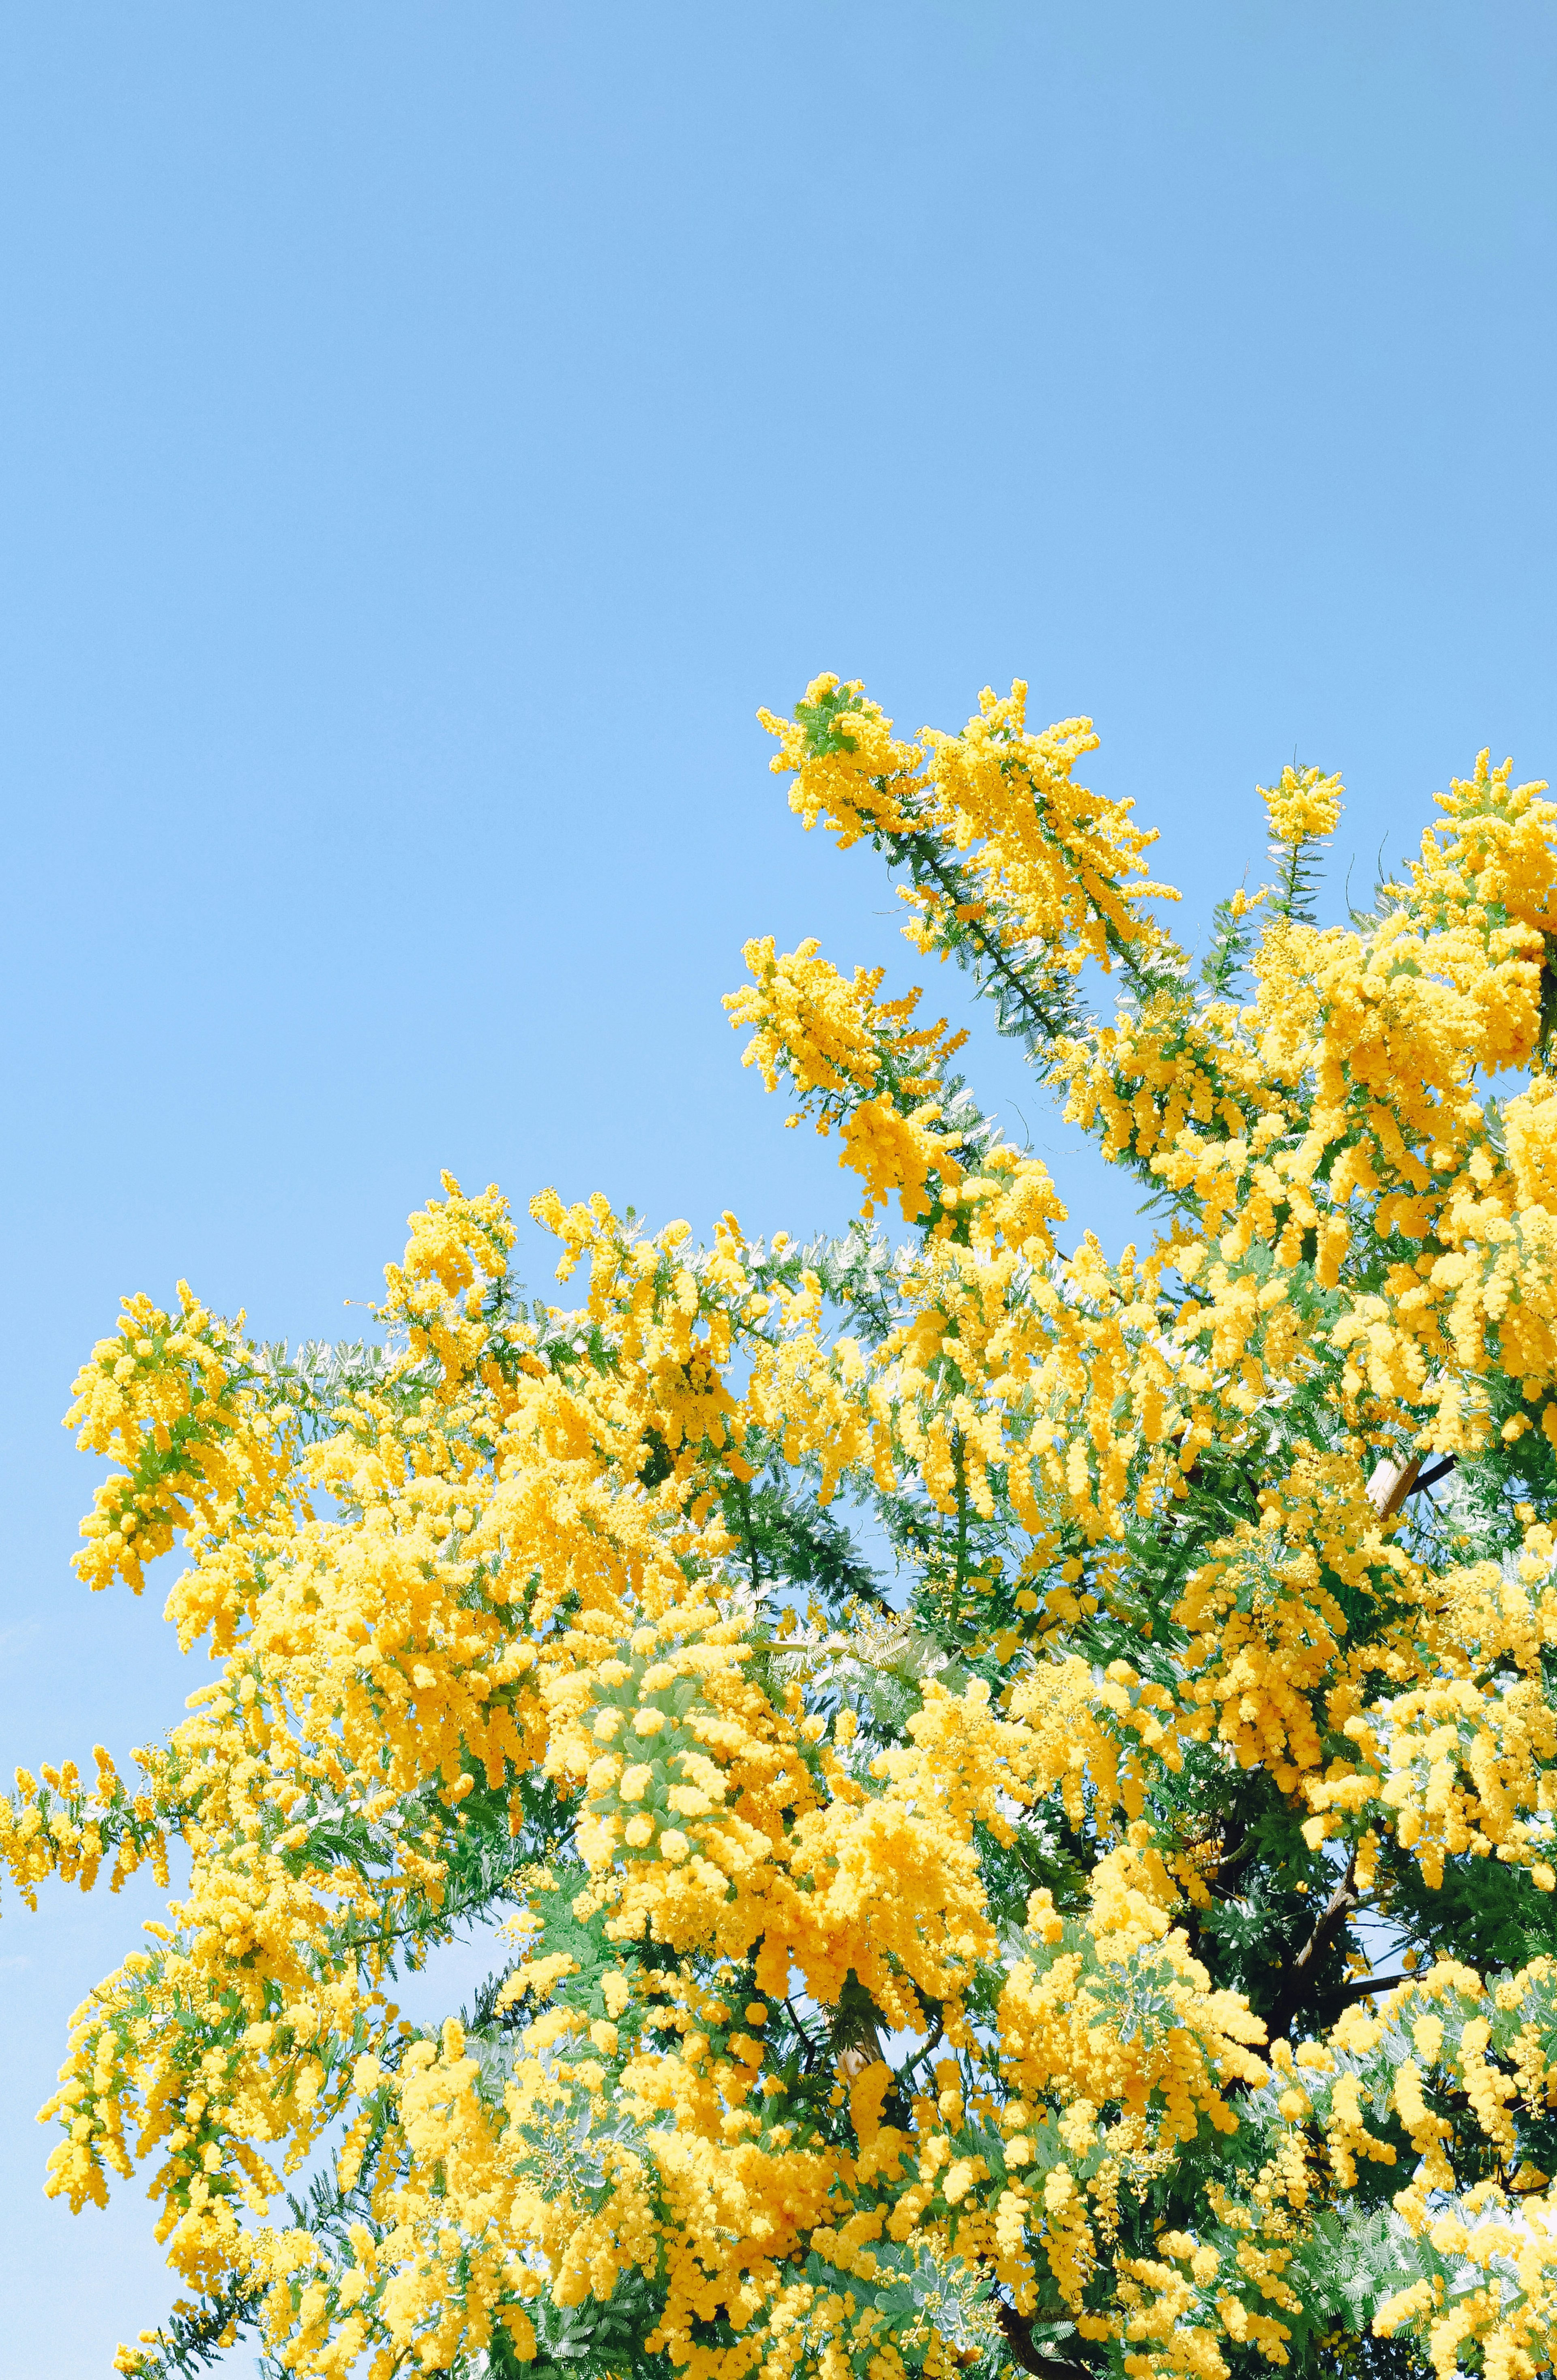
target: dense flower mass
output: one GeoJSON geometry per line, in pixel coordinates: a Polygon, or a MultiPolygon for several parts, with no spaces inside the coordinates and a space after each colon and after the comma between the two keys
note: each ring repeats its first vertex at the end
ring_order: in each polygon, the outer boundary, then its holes
{"type": "Polygon", "coordinates": [[[1535,2378],[1557,2354],[1557,807],[1485,758],[1444,795],[1415,862],[1344,928],[1316,922],[1315,866],[1341,812],[1337,779],[1290,768],[1266,795],[1275,878],[1222,904],[1198,971],[1162,925],[1131,809],[1079,784],[1090,723],[1028,731],[1020,685],[954,735],[902,740],[858,686],[821,677],[775,732],[795,811],[901,870],[915,948],[955,959],[1158,1220],[1114,1261],[951,1070],[961,1037],[820,954],[754,940],[730,1014],[768,1087],[785,1082],[861,1183],[861,1221],[832,1243],[646,1229],[606,1201],[533,1200],[580,1302],[567,1309],[520,1296],[505,1201],[444,1181],[387,1277],[382,1346],[265,1349],[180,1287],[174,1309],[137,1295],[81,1371],[70,1420],[112,1469],[84,1525],[83,1580],[140,1591],[148,1562],[183,1543],[167,1617],[214,1665],[188,1716],[123,1779],[107,1755],[18,1779],[0,1847],[18,1890],[186,1861],[189,1881],[75,2017],[48,2186],[79,2207],[143,2168],[184,2299],[118,2365],[153,2380],[250,2338],[273,2374],[535,2374],[538,2380],[952,2380],[955,2374],[1226,2380],[1271,2369],[1535,2378]],[[491,1983],[435,2031],[400,2016],[396,1974],[472,1929],[493,1943],[491,1983]],[[1119,993],[1103,1023],[1082,1002],[1101,973],[1119,993]]]}

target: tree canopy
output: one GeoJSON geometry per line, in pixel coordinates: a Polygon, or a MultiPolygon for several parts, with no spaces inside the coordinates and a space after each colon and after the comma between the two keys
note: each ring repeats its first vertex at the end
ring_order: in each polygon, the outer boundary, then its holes
{"type": "Polygon", "coordinates": [[[108,1464],[76,1564],[89,1587],[129,1586],[182,1540],[167,1617],[215,1666],[188,1715],[121,1776],[109,1755],[17,1778],[0,1852],[21,1893],[187,1858],[189,1881],[74,2018],[47,2186],[79,2207],[142,2167],[183,2297],[168,2325],[119,2353],[123,2374],[191,2373],[248,2339],[272,2374],[529,2374],[537,2380],[926,2380],[1458,2371],[1521,2380],[1551,2367],[1557,2312],[1557,808],[1482,755],[1369,911],[1321,927],[1315,891],[1340,782],[1291,767],[1267,793],[1274,880],[1218,907],[1199,965],[1170,934],[1131,807],[1084,789],[1089,722],[1029,731],[1020,684],[954,734],[902,739],[858,686],[822,676],[774,734],[794,810],[897,871],[915,949],[954,961],[1148,1207],[1139,1245],[1113,1258],[954,1070],[962,1036],[806,944],[752,941],[729,1009],[750,1064],[837,1144],[861,1199],[842,1238],[750,1240],[726,1211],[705,1244],[609,1204],[536,1197],[576,1306],[522,1293],[505,1199],[444,1181],[386,1274],[382,1344],[262,1346],[181,1286],[168,1311],[137,1294],[80,1371],[71,1421],[108,1464]],[[492,1944],[491,1981],[436,2030],[401,2015],[395,1977],[468,1934],[492,1944]]]}

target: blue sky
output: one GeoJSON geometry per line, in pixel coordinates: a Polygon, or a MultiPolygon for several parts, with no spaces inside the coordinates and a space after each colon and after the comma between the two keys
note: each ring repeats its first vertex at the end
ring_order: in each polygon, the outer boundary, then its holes
{"type": "MultiPolygon", "coordinates": [[[[197,1683],[146,1600],[88,1598],[67,1563],[94,1475],[57,1426],[74,1369],[127,1291],[192,1284],[267,1335],[353,1332],[437,1173],[632,1200],[651,1216],[809,1229],[846,1211],[831,1150],[781,1131],[719,1010],[748,933],[820,934],[835,958],[908,965],[883,880],[790,820],[753,717],[827,666],[862,676],[904,726],[961,723],[983,683],[1029,677],[1034,714],[1097,718],[1096,782],[1136,795],[1197,937],[1213,899],[1262,861],[1256,785],[1295,755],[1343,771],[1350,791],[1332,900],[1420,832],[1431,792],[1485,745],[1556,775],[1552,399],[1557,20],[1545,6],[941,5],[574,6],[26,1],[0,18],[0,595],[4,612],[6,1235],[0,1746],[5,1767],[154,1738],[197,1683]]],[[[75,2002],[127,1948],[151,1900],[128,1894],[0,1920],[0,2380],[93,2376],[170,2295],[139,2192],[74,2222],[39,2195],[46,2137],[34,2127],[75,2002]]],[[[977,1071],[1113,1247],[1132,1216],[984,1034],[977,1071]]]]}

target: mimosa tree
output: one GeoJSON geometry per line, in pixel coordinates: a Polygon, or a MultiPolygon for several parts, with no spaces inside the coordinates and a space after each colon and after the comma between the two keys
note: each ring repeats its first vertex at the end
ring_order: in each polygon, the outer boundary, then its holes
{"type": "Polygon", "coordinates": [[[960,1037],[806,945],[752,941],[730,1013],[768,1087],[785,1085],[861,1183],[860,1219],[841,1241],[648,1230],[606,1201],[533,1200],[579,1304],[528,1303],[510,1273],[507,1207],[446,1180],[387,1274],[382,1347],[266,1349],[182,1289],[170,1311],[137,1295],[80,1373],[71,1420],[109,1463],[77,1563],[89,1587],[128,1586],[181,1541],[167,1617],[214,1664],[191,1712],[136,1763],[20,1774],[0,1847],[22,1893],[188,1855],[189,1882],[75,2018],[47,2185],[79,2208],[143,2167],[184,2299],[168,2327],[119,2354],[125,2374],[191,2372],[247,2338],[273,2374],[533,2374],[537,2380],[872,2380],[1458,2370],[1515,2380],[1551,2368],[1557,2331],[1557,808],[1482,758],[1369,914],[1319,926],[1314,869],[1341,808],[1337,780],[1289,768],[1267,795],[1275,881],[1222,905],[1198,970],[1164,928],[1130,808],[1081,787],[1088,722],[1029,733],[1019,685],[957,734],[903,740],[858,687],[821,677],[775,733],[794,809],[898,870],[916,949],[953,959],[1157,1218],[1119,1257],[1066,1223],[1063,1186],[990,1120],[953,1070],[960,1037]],[[396,1974],[471,1933],[492,1944],[492,1980],[434,2031],[400,2016],[396,1974]]]}

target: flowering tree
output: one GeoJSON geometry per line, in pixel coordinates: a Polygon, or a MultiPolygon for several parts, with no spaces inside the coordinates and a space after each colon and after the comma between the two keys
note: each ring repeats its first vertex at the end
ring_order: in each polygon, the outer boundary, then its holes
{"type": "Polygon", "coordinates": [[[193,1711],[123,1779],[108,1759],[19,1778],[0,1845],[20,1890],[189,1855],[189,1882],[76,2017],[48,2184],[79,2207],[145,2160],[183,2300],[169,2326],[118,2356],[125,2374],[189,2372],[250,2335],[269,2373],[875,2380],[1017,2369],[1041,2376],[1457,2369],[1514,2380],[1550,2368],[1557,2323],[1557,1075],[1546,1069],[1557,950],[1557,808],[1481,759],[1372,913],[1321,930],[1311,878],[1340,807],[1336,780],[1289,769],[1268,795],[1277,880],[1222,905],[1199,974],[1154,917],[1143,831],[1076,782],[1089,723],[1028,732],[1020,686],[953,735],[902,741],[858,686],[821,677],[775,734],[795,810],[900,870],[916,948],[955,959],[1157,1215],[1146,1250],[1057,1249],[1062,1200],[1043,1164],[1005,1141],[951,1070],[959,1038],[819,955],[753,941],[731,1012],[766,1083],[785,1082],[863,1184],[861,1220],[832,1243],[646,1230],[605,1201],[534,1200],[582,1300],[568,1312],[519,1296],[504,1200],[445,1182],[387,1275],[383,1347],[265,1349],[181,1290],[176,1312],[133,1297],[77,1383],[81,1443],[111,1460],[77,1565],[91,1587],[128,1583],[184,1537],[167,1616],[216,1666],[193,1711]],[[473,1928],[493,1941],[492,1981],[435,2032],[399,2017],[395,1975],[473,1928]],[[1100,973],[1123,992],[1107,1024],[1082,1008],[1100,973]]]}

